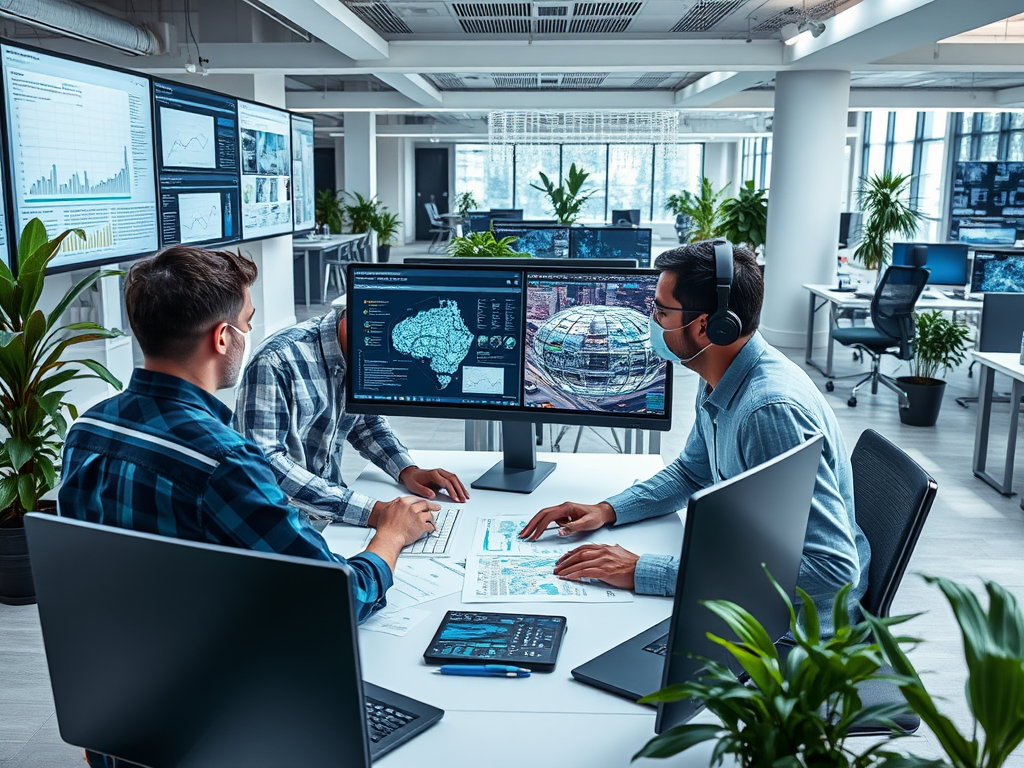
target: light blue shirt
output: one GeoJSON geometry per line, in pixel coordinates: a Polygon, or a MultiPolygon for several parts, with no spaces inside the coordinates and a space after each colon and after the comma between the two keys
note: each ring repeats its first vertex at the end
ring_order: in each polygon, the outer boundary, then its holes
{"type": "MultiPolygon", "coordinates": [[[[821,617],[823,630],[831,627],[832,603],[841,586],[851,582],[854,586],[850,593],[851,620],[860,617],[854,602],[862,597],[867,586],[870,551],[867,539],[855,521],[852,467],[846,445],[832,409],[804,371],[755,333],[739,352],[715,389],[701,386],[696,403],[696,420],[681,455],[657,475],[606,500],[616,511],[616,526],[682,510],[694,492],[735,476],[769,460],[819,434],[825,437],[816,481],[797,584],[811,596],[821,617]]],[[[636,566],[635,589],[641,594],[673,595],[680,561],[673,556],[642,555],[636,566]]]]}

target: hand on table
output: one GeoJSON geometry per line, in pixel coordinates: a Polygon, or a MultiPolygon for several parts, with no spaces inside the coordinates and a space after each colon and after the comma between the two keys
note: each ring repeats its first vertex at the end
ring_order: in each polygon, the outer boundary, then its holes
{"type": "Polygon", "coordinates": [[[595,505],[588,505],[571,502],[565,502],[559,505],[543,509],[535,515],[519,533],[521,539],[536,541],[549,526],[553,522],[559,526],[558,535],[563,536],[578,532],[596,530],[615,521],[616,517],[613,508],[606,501],[595,505]]]}
{"type": "Polygon", "coordinates": [[[429,499],[436,499],[437,491],[444,490],[453,501],[458,502],[468,501],[469,495],[464,485],[455,474],[443,469],[424,469],[414,466],[408,466],[399,475],[399,480],[410,492],[429,499]]]}
{"type": "Polygon", "coordinates": [[[555,565],[554,574],[560,578],[575,581],[586,579],[600,580],[613,587],[631,590],[635,589],[635,568],[640,557],[617,545],[588,544],[579,547],[562,556],[555,565]]]}

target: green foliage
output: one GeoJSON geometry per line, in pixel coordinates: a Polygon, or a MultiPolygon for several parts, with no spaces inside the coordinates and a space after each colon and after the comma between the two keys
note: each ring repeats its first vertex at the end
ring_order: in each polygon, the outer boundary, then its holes
{"type": "Polygon", "coordinates": [[[738,197],[725,200],[721,206],[721,222],[715,233],[735,244],[744,243],[752,250],[764,244],[766,239],[767,216],[768,208],[767,190],[755,189],[754,180],[748,180],[742,185],[738,197]]]}
{"type": "Polygon", "coordinates": [[[859,206],[866,218],[860,234],[861,240],[853,254],[867,269],[881,269],[888,263],[891,256],[891,239],[895,236],[914,237],[923,214],[907,202],[911,175],[886,173],[863,178],[858,193],[859,206]]]}
{"type": "Polygon", "coordinates": [[[914,357],[911,363],[912,376],[920,378],[936,378],[940,368],[947,372],[954,366],[964,362],[967,345],[968,327],[962,322],[955,322],[944,317],[941,312],[933,311],[915,314],[915,324],[914,357]]]}
{"type": "Polygon", "coordinates": [[[447,249],[447,255],[454,257],[482,258],[486,257],[497,258],[521,257],[525,255],[514,250],[511,245],[519,238],[509,237],[496,240],[492,231],[472,232],[463,237],[455,237],[450,240],[447,249]]]}
{"type": "Polygon", "coordinates": [[[92,360],[63,360],[65,352],[74,345],[124,335],[120,330],[109,330],[89,321],[59,325],[62,315],[80,294],[103,277],[121,275],[119,271],[96,271],[69,290],[49,315],[37,307],[42,293],[46,267],[58,253],[62,242],[71,235],[84,239],[84,231],[68,230],[50,240],[39,218],[27,223],[19,242],[17,280],[0,258],[0,432],[7,435],[0,443],[0,525],[18,525],[26,512],[38,510],[40,497],[55,487],[59,476],[61,449],[68,425],[65,413],[77,419],[76,407],[64,399],[70,393],[61,387],[74,380],[100,379],[120,390],[123,385],[102,365],[92,360]]]}
{"type": "Polygon", "coordinates": [[[906,655],[883,620],[868,617],[887,660],[903,681],[900,687],[910,705],[937,738],[954,768],[1002,768],[1024,739],[1024,616],[1014,596],[995,583],[986,582],[985,586],[989,601],[988,613],[983,609],[974,593],[961,584],[940,578],[926,577],[927,581],[941,589],[953,610],[961,631],[969,675],[965,693],[974,722],[969,737],[961,734],[950,719],[941,713],[906,655]],[[979,740],[978,727],[985,735],[979,740]]]}
{"type": "Polygon", "coordinates": [[[465,217],[469,211],[478,209],[480,205],[471,192],[462,192],[455,196],[455,208],[459,215],[465,217]]]}
{"type": "Polygon", "coordinates": [[[374,197],[366,198],[357,192],[351,193],[343,191],[342,195],[352,200],[352,203],[342,202],[343,215],[351,222],[351,233],[356,234],[364,234],[371,230],[381,211],[381,202],[374,197]]]}
{"type": "Polygon", "coordinates": [[[372,228],[376,233],[378,237],[378,244],[381,246],[394,246],[393,240],[400,230],[402,223],[398,218],[397,214],[389,211],[382,206],[378,213],[374,217],[372,228]]]}
{"type": "MultiPolygon", "coordinates": [[[[862,722],[887,722],[905,708],[892,705],[863,707],[856,684],[878,677],[884,659],[878,645],[872,642],[872,627],[866,622],[850,624],[847,606],[850,584],[843,588],[836,597],[833,611],[834,637],[821,637],[819,617],[811,599],[798,588],[803,604],[800,621],[788,596],[768,575],[790,612],[790,629],[797,644],[783,662],[768,633],[758,621],[744,609],[728,601],[711,601],[703,604],[727,623],[737,640],[728,640],[711,634],[707,637],[725,649],[750,677],[748,685],[740,681],[728,666],[707,659],[700,681],[671,686],[643,699],[641,703],[671,702],[695,697],[720,719],[721,724],[681,724],[653,738],[633,757],[668,757],[707,741],[716,742],[711,763],[720,765],[725,755],[732,755],[743,768],[809,768],[869,768],[888,765],[894,768],[903,757],[884,750],[885,744],[858,744],[860,753],[846,745],[850,728],[862,722]]],[[[911,617],[878,620],[886,626],[897,624],[911,617]]]]}
{"type": "Polygon", "coordinates": [[[676,213],[685,215],[690,219],[691,228],[688,234],[689,242],[711,239],[719,235],[723,211],[723,203],[721,199],[729,185],[716,192],[707,177],[702,177],[700,194],[696,195],[687,190],[669,197],[666,208],[676,213]]]}
{"type": "Polygon", "coordinates": [[[319,225],[326,224],[331,234],[340,234],[344,223],[344,214],[341,200],[338,194],[328,189],[322,189],[318,194],[315,204],[315,212],[316,220],[319,225]]]}
{"type": "Polygon", "coordinates": [[[543,171],[539,173],[542,185],[531,184],[531,187],[545,193],[554,210],[558,223],[572,225],[579,217],[580,210],[589,198],[593,195],[595,191],[583,192],[583,185],[590,174],[574,164],[570,166],[568,177],[564,180],[560,180],[559,186],[555,187],[547,175],[543,171]]]}

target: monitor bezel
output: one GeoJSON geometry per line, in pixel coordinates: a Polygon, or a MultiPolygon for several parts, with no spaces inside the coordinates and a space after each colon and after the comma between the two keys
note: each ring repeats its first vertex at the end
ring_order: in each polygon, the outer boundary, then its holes
{"type": "MultiPolygon", "coordinates": [[[[1008,259],[1011,258],[1017,258],[1024,259],[1024,250],[1018,251],[1011,250],[1005,247],[986,248],[985,247],[974,249],[974,257],[971,262],[971,266],[969,288],[969,293],[978,295],[989,293],[989,291],[982,291],[980,284],[984,275],[979,274],[981,265],[985,261],[990,259],[978,259],[978,254],[991,254],[997,257],[1001,255],[1008,259]]],[[[1024,293],[1024,284],[1019,291],[1013,291],[1013,293],[1024,293]]]]}
{"type": "MultiPolygon", "coordinates": [[[[245,232],[241,198],[242,192],[242,163],[240,130],[241,132],[241,104],[243,103],[269,109],[288,115],[289,162],[291,162],[291,119],[292,113],[287,109],[249,99],[235,98],[238,117],[237,131],[239,135],[238,145],[239,151],[239,163],[238,174],[240,193],[240,209],[239,214],[241,218],[240,238],[236,243],[251,243],[294,234],[292,227],[294,227],[294,191],[290,200],[293,210],[289,217],[289,228],[280,232],[246,237],[245,232]]],[[[289,169],[289,178],[293,177],[289,169]]]]}
{"type": "MultiPolygon", "coordinates": [[[[316,220],[315,209],[316,193],[315,176],[314,179],[314,221],[312,226],[306,228],[300,229],[295,228],[295,201],[294,203],[296,185],[294,171],[294,153],[292,159],[292,170],[291,174],[292,180],[292,205],[293,209],[292,216],[293,235],[305,235],[314,231],[316,227],[316,220]]],[[[294,123],[297,121],[309,122],[313,127],[314,131],[314,151],[315,149],[315,120],[302,114],[297,114],[289,111],[291,128],[293,134],[291,138],[294,144],[294,123]]]]}
{"type": "MultiPolygon", "coordinates": [[[[653,416],[590,412],[583,413],[558,409],[526,407],[523,400],[525,392],[520,383],[520,405],[497,407],[364,400],[353,398],[355,365],[347,364],[345,376],[345,406],[347,411],[354,414],[402,416],[472,420],[487,420],[563,424],[574,426],[613,427],[654,431],[667,431],[671,429],[673,402],[673,365],[666,362],[665,411],[663,415],[653,416]]],[[[599,268],[580,266],[582,260],[561,265],[541,267],[535,270],[524,266],[473,266],[471,271],[487,272],[514,271],[521,273],[525,298],[527,276],[530,271],[592,274],[596,276],[607,275],[660,275],[658,270],[639,268],[599,268]]],[[[359,270],[383,271],[399,269],[436,270],[436,265],[420,265],[357,263],[348,263],[346,270],[346,307],[353,307],[354,271],[359,270]]],[[[354,323],[347,325],[346,349],[354,349],[354,323]]],[[[520,370],[525,371],[525,343],[520,343],[520,370]]],[[[525,342],[526,308],[523,304],[523,341],[525,342]]],[[[445,264],[444,269],[452,269],[445,264]]]]}

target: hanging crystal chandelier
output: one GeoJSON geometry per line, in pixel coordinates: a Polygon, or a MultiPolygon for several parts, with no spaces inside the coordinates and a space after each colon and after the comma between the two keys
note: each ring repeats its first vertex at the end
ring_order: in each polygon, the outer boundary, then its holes
{"type": "Polygon", "coordinates": [[[490,145],[586,143],[626,143],[667,144],[679,141],[679,112],[672,110],[617,111],[594,110],[590,111],[502,110],[490,112],[488,116],[488,132],[490,145]]]}

